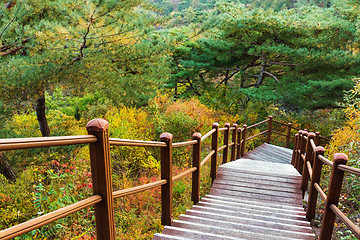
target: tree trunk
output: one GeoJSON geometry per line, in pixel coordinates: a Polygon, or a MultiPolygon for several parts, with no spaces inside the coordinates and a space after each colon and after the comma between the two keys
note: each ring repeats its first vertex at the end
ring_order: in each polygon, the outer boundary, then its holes
{"type": "Polygon", "coordinates": [[[261,68],[257,83],[256,84],[255,88],[259,88],[259,87],[262,83],[264,79],[264,73],[266,65],[266,59],[265,54],[263,51],[262,56],[261,68]]]}
{"type": "Polygon", "coordinates": [[[45,92],[43,91],[41,91],[38,99],[37,100],[36,111],[37,119],[39,123],[41,133],[43,137],[47,137],[50,136],[50,130],[48,125],[46,116],[45,111],[45,92]]]}
{"type": "Polygon", "coordinates": [[[0,173],[4,175],[6,179],[8,179],[10,181],[15,181],[16,179],[16,174],[11,165],[10,165],[8,160],[6,156],[3,152],[0,152],[0,173]]]}

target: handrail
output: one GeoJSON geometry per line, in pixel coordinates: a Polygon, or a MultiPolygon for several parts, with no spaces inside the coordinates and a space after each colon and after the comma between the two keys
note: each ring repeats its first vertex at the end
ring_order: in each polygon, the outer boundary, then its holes
{"type": "Polygon", "coordinates": [[[9,228],[4,230],[0,231],[0,239],[4,240],[11,239],[48,224],[53,222],[59,219],[67,216],[73,213],[81,210],[85,208],[93,205],[102,201],[102,197],[99,195],[95,195],[75,203],[59,209],[44,215],[28,221],[9,228]]]}
{"type": "Polygon", "coordinates": [[[188,146],[193,145],[197,143],[197,140],[191,140],[189,141],[181,142],[177,143],[173,143],[172,145],[174,148],[179,147],[188,146]]]}
{"type": "Polygon", "coordinates": [[[113,198],[115,199],[117,198],[126,196],[141,192],[143,191],[152,189],[163,185],[167,183],[167,180],[160,180],[146,184],[126,189],[118,190],[113,192],[113,198]]]}
{"type": "Polygon", "coordinates": [[[259,122],[247,127],[247,129],[249,129],[259,125],[265,123],[269,121],[269,119],[265,119],[267,120],[264,120],[260,122],[259,122]]]}
{"type": "Polygon", "coordinates": [[[321,155],[319,156],[319,160],[320,160],[326,165],[330,167],[334,166],[333,165],[333,162],[321,155]]]}
{"type": "Polygon", "coordinates": [[[355,235],[360,236],[360,230],[345,214],[341,212],[339,208],[336,205],[332,204],[331,203],[330,207],[332,210],[341,220],[355,235]]]}
{"type": "Polygon", "coordinates": [[[353,174],[357,176],[360,176],[360,169],[344,165],[338,165],[337,167],[338,169],[343,171],[349,173],[353,174]]]}
{"type": "Polygon", "coordinates": [[[208,161],[209,160],[210,160],[212,156],[215,152],[215,150],[213,150],[201,161],[200,165],[201,167],[207,163],[208,161]]]}
{"type": "Polygon", "coordinates": [[[201,142],[202,142],[210,136],[217,130],[215,129],[213,129],[207,133],[203,136],[201,138],[201,142]]]}
{"type": "Polygon", "coordinates": [[[319,239],[324,240],[330,240],[332,237],[332,233],[334,226],[335,216],[338,216],[341,221],[359,238],[360,236],[360,229],[343,213],[340,210],[337,206],[339,201],[344,175],[345,172],[359,176],[360,176],[360,169],[354,168],[346,165],[348,158],[345,154],[341,153],[334,154],[334,161],[331,161],[323,156],[325,149],[320,146],[316,146],[316,140],[314,140],[319,134],[300,130],[298,134],[295,135],[295,140],[292,163],[297,170],[302,174],[302,181],[301,188],[304,196],[305,192],[308,188],[308,181],[311,180],[306,217],[310,222],[315,216],[315,211],[317,199],[317,193],[319,193],[320,197],[325,201],[323,221],[321,227],[319,239]],[[320,186],[320,182],[323,164],[331,167],[331,175],[327,195],[324,192],[320,186]]]}
{"type": "Polygon", "coordinates": [[[189,169],[188,169],[185,171],[173,177],[172,180],[174,182],[180,179],[181,179],[187,175],[196,171],[197,170],[199,169],[197,167],[193,167],[189,169]]]}
{"type": "Polygon", "coordinates": [[[34,148],[49,147],[69,145],[84,144],[93,143],[97,141],[96,137],[92,135],[80,135],[76,136],[71,136],[49,137],[45,137],[23,138],[18,138],[0,139],[0,151],[10,150],[23,149],[34,148]]]}
{"type": "Polygon", "coordinates": [[[264,131],[252,136],[245,139],[246,141],[249,140],[250,140],[259,136],[263,134],[268,132],[268,130],[266,130],[264,131]]]}
{"type": "Polygon", "coordinates": [[[129,146],[148,147],[166,147],[166,144],[163,142],[151,141],[133,140],[125,139],[113,138],[109,138],[110,145],[123,146],[129,146]]]}

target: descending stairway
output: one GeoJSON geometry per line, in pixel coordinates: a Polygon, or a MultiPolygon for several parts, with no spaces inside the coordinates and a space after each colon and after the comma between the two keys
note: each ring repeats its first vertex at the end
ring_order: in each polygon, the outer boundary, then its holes
{"type": "Polygon", "coordinates": [[[166,239],[265,239],[269,240],[294,239],[316,239],[309,224],[306,220],[302,202],[300,186],[301,182],[301,177],[291,164],[292,150],[268,144],[264,144],[248,153],[241,159],[223,165],[218,168],[217,177],[208,195],[201,199],[201,201],[185,214],[180,216],[179,220],[174,220],[173,226],[166,226],[161,234],[155,234],[153,239],[157,240],[166,239]]]}

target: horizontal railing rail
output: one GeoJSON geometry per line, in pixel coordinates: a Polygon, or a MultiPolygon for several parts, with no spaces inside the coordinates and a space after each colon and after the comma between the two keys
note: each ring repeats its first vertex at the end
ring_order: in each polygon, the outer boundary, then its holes
{"type": "Polygon", "coordinates": [[[11,150],[24,149],[35,148],[50,147],[70,145],[85,144],[93,143],[97,141],[96,137],[92,135],[79,135],[77,136],[72,136],[50,137],[45,137],[23,138],[0,139],[0,151],[11,150]]]}
{"type": "Polygon", "coordinates": [[[299,133],[295,134],[295,141],[293,153],[292,163],[302,176],[302,181],[301,186],[303,197],[308,189],[308,183],[310,179],[310,186],[306,216],[307,220],[311,221],[315,216],[318,193],[324,202],[324,212],[319,239],[322,240],[328,240],[332,239],[332,234],[335,222],[335,218],[338,217],[350,230],[357,238],[360,238],[360,230],[337,206],[339,202],[343,181],[344,172],[360,176],[360,169],[347,166],[348,158],[344,153],[335,153],[333,162],[325,157],[324,156],[325,149],[321,146],[319,146],[319,133],[308,132],[304,130],[300,130],[299,133]],[[331,174],[327,194],[322,189],[320,185],[321,174],[323,165],[326,165],[331,168],[331,174]]]}
{"type": "Polygon", "coordinates": [[[109,138],[109,141],[110,145],[121,146],[128,146],[147,147],[166,147],[166,145],[164,142],[150,141],[135,140],[123,139],[113,138],[109,138]]]}

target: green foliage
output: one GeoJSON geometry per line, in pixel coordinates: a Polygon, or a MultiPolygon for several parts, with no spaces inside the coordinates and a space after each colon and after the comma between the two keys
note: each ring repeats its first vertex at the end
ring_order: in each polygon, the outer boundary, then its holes
{"type": "Polygon", "coordinates": [[[236,111],[241,111],[249,101],[258,101],[277,102],[294,108],[311,109],[336,107],[336,102],[341,101],[343,90],[349,90],[353,85],[351,78],[359,73],[358,63],[360,58],[355,53],[357,38],[357,31],[352,22],[332,8],[307,7],[305,6],[277,11],[256,8],[250,9],[245,5],[228,2],[217,4],[218,10],[208,17],[217,20],[217,25],[212,28],[193,41],[186,41],[175,49],[173,53],[173,74],[168,86],[174,89],[174,94],[184,97],[199,95],[207,102],[221,102],[236,106],[236,111]],[[231,97],[232,101],[227,101],[227,95],[231,97]],[[214,99],[206,96],[216,95],[214,99]]]}

